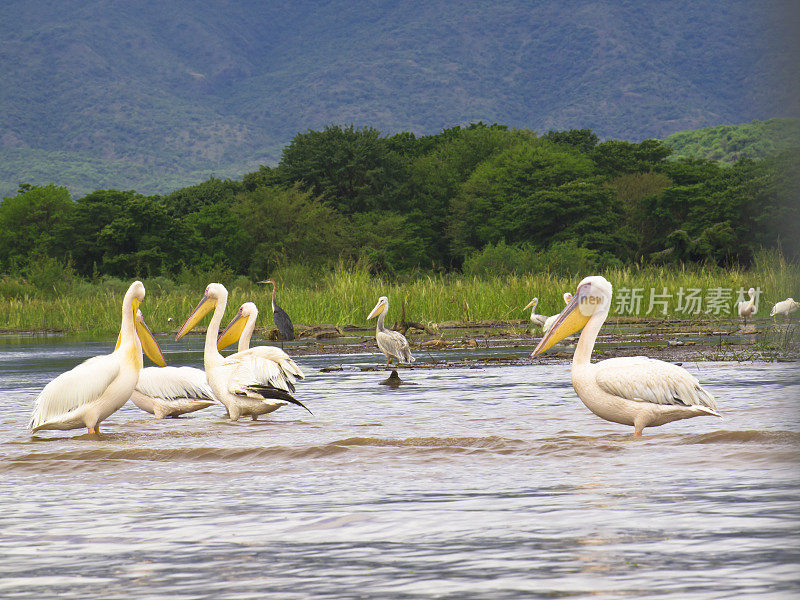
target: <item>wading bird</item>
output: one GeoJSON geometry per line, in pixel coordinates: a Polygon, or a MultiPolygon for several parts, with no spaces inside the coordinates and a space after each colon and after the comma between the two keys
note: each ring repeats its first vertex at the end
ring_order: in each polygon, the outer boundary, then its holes
{"type": "Polygon", "coordinates": [[[738,311],[739,315],[743,320],[745,326],[748,318],[756,313],[755,302],[755,289],[751,287],[748,291],[749,301],[740,301],[738,304],[738,311]]]}
{"type": "Polygon", "coordinates": [[[523,310],[531,309],[530,321],[532,326],[543,326],[547,318],[545,315],[537,315],[535,311],[538,304],[538,297],[534,297],[524,308],[523,310]]]}
{"type": "Polygon", "coordinates": [[[217,343],[219,328],[226,308],[228,292],[220,283],[210,283],[201,301],[178,332],[176,341],[193,328],[204,316],[213,310],[213,314],[207,330],[204,349],[204,364],[207,379],[216,397],[226,408],[231,419],[236,421],[241,416],[249,416],[255,421],[259,415],[271,412],[289,403],[308,409],[291,395],[295,388],[295,380],[304,378],[302,371],[286,353],[274,346],[259,346],[224,357],[218,352],[217,343]]]}
{"type": "Polygon", "coordinates": [[[144,285],[136,280],[125,293],[122,306],[122,325],[116,349],[110,354],[90,358],[48,383],[37,397],[30,423],[32,431],[47,429],[63,430],[87,427],[89,433],[99,433],[99,424],[125,404],[132,394],[143,366],[142,349],[155,363],[163,366],[165,362],[159,346],[146,327],[140,327],[135,316],[145,295],[144,285]]]}
{"type": "Polygon", "coordinates": [[[789,315],[800,308],[800,303],[794,301],[792,297],[776,303],[770,311],[770,316],[774,316],[782,314],[785,315],[787,322],[789,319],[789,315]]]}
{"type": "Polygon", "coordinates": [[[416,360],[411,354],[409,344],[406,338],[399,332],[391,330],[385,328],[384,323],[385,317],[388,311],[388,298],[382,295],[379,299],[377,304],[369,314],[367,318],[370,319],[378,315],[376,330],[376,339],[379,349],[387,356],[387,361],[386,366],[388,367],[392,358],[396,358],[400,362],[412,363],[416,360]]]}
{"type": "Polygon", "coordinates": [[[268,280],[257,282],[261,284],[272,284],[272,294],[271,298],[273,314],[273,320],[280,333],[283,340],[288,341],[294,340],[294,328],[291,320],[288,315],[276,302],[276,283],[274,279],[268,278],[268,280]]]}
{"type": "MultiPolygon", "coordinates": [[[[161,366],[163,367],[145,367],[140,372],[138,381],[130,399],[136,406],[160,419],[167,417],[173,417],[203,409],[218,403],[214,397],[203,370],[187,366],[179,367],[161,366]]],[[[142,327],[147,328],[141,311],[137,311],[137,330],[142,327]]]]}
{"type": "Polygon", "coordinates": [[[581,280],[574,297],[532,353],[531,359],[539,355],[567,336],[582,329],[572,362],[572,382],[577,395],[592,412],[606,420],[635,427],[635,436],[641,435],[644,427],[659,425],[676,420],[705,415],[719,416],[713,396],[701,387],[697,379],[680,366],[644,357],[630,357],[614,358],[591,364],[590,358],[598,334],[609,313],[612,296],[612,285],[602,276],[592,276],[581,280]]]}
{"type": "MultiPolygon", "coordinates": [[[[546,333],[552,326],[561,314],[559,313],[546,318],[543,327],[543,333],[546,333]]],[[[569,304],[572,299],[572,294],[566,291],[563,295],[563,299],[565,304],[569,304]]]]}

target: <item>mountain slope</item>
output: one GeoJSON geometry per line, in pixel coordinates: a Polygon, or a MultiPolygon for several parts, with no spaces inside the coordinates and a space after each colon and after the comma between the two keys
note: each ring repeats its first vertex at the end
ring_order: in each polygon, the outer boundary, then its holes
{"type": "MultiPolygon", "coordinates": [[[[428,134],[456,124],[480,120],[539,130],[590,127],[603,137],[630,139],[662,137],[679,130],[779,116],[800,116],[799,95],[785,82],[795,82],[791,30],[793,19],[779,3],[768,8],[743,0],[726,3],[723,11],[715,3],[675,2],[584,1],[570,4],[500,0],[496,3],[431,1],[351,3],[342,0],[266,3],[256,0],[143,1],[135,3],[107,0],[44,2],[12,0],[0,6],[0,75],[7,84],[0,87],[0,178],[5,189],[23,180],[24,170],[14,169],[21,152],[36,164],[37,176],[67,184],[60,161],[50,162],[53,151],[75,153],[75,161],[106,161],[111,172],[127,163],[137,189],[150,192],[171,178],[183,179],[204,173],[237,174],[276,160],[282,147],[296,132],[333,123],[369,124],[387,133],[406,130],[428,134]]],[[[80,185],[93,186],[90,175],[80,185]]]]}

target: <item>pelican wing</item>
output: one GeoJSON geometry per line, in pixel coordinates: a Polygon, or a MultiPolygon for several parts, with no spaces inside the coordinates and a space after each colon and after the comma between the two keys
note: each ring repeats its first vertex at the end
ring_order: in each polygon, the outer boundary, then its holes
{"type": "Polygon", "coordinates": [[[414,362],[415,360],[411,353],[409,344],[406,338],[399,332],[391,330],[384,330],[376,332],[376,340],[380,349],[385,353],[395,357],[406,362],[414,362]]]}
{"type": "Polygon", "coordinates": [[[693,406],[712,414],[719,416],[713,396],[701,387],[697,379],[679,366],[661,361],[644,357],[625,357],[606,360],[595,364],[596,372],[596,382],[603,391],[625,399],[662,405],[685,406],[693,406]]]}
{"type": "Polygon", "coordinates": [[[188,367],[147,367],[140,371],[139,379],[135,389],[148,397],[168,399],[190,398],[213,401],[217,401],[206,379],[205,372],[199,369],[188,367]]]}
{"type": "Polygon", "coordinates": [[[120,373],[120,361],[114,353],[90,358],[70,370],[58,376],[45,386],[36,399],[34,408],[30,423],[30,428],[34,429],[45,423],[49,422],[98,399],[120,373]]]}
{"type": "Polygon", "coordinates": [[[280,349],[269,346],[259,346],[232,355],[226,358],[225,362],[233,366],[232,374],[229,380],[229,389],[232,393],[240,395],[248,389],[260,388],[264,386],[289,392],[293,392],[296,379],[303,379],[304,375],[300,369],[288,355],[280,349]]]}
{"type": "Polygon", "coordinates": [[[530,320],[533,325],[540,326],[544,326],[545,323],[548,318],[546,315],[533,314],[530,319],[530,320]]]}

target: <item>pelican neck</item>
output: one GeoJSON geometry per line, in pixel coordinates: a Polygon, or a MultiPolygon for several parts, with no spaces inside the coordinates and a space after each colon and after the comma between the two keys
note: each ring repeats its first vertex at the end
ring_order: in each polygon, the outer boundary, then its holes
{"type": "Polygon", "coordinates": [[[227,298],[227,294],[221,298],[217,299],[212,317],[207,330],[204,349],[204,363],[206,371],[223,358],[217,348],[217,339],[219,335],[219,328],[226,308],[227,298]]]}
{"type": "Polygon", "coordinates": [[[384,308],[381,312],[378,317],[377,324],[377,331],[385,331],[386,329],[384,325],[385,317],[388,312],[388,302],[384,307],[384,308]]]}
{"type": "Polygon", "coordinates": [[[586,366],[591,364],[591,356],[598,334],[608,315],[608,309],[598,311],[592,314],[580,335],[573,357],[572,366],[586,366]]]}

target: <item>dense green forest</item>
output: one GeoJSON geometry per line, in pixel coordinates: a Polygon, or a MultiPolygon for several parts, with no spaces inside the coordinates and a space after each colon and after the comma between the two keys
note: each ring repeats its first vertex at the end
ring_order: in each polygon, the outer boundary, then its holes
{"type": "Polygon", "coordinates": [[[671,158],[705,158],[731,164],[743,158],[762,159],[798,146],[800,139],[800,119],[770,119],[765,121],[758,121],[737,125],[723,125],[679,132],[669,136],[663,141],[674,150],[671,158]]]}
{"type": "Polygon", "coordinates": [[[747,266],[758,249],[779,247],[792,260],[800,255],[797,233],[800,222],[798,151],[788,150],[758,161],[743,159],[728,167],[706,159],[669,160],[671,149],[659,140],[601,142],[591,130],[552,131],[540,137],[528,130],[479,123],[418,137],[408,132],[385,136],[372,127],[332,126],[297,134],[284,149],[277,167],[264,166],[238,180],[216,178],[163,195],[144,195],[133,191],[97,190],[73,201],[65,187],[24,185],[0,204],[0,267],[5,273],[34,274],[48,264],[84,276],[149,277],[199,271],[257,278],[288,264],[317,268],[349,262],[389,276],[415,271],[464,271],[473,275],[544,271],[572,273],[636,263],[694,263],[747,266]]]}
{"type": "Polygon", "coordinates": [[[741,123],[773,116],[800,116],[800,94],[797,89],[794,21],[782,16],[789,4],[728,0],[723,10],[689,0],[638,3],[627,0],[560,2],[411,0],[403,3],[294,0],[290,3],[247,0],[139,1],[132,5],[111,0],[61,0],[44,4],[27,0],[0,2],[0,82],[0,196],[12,195],[21,181],[41,185],[55,180],[77,196],[102,188],[135,189],[144,194],[161,193],[215,176],[238,178],[262,164],[277,165],[282,149],[296,132],[337,122],[370,125],[386,132],[411,131],[424,136],[450,126],[482,120],[542,131],[588,126],[601,137],[638,141],[720,123],[741,123]]]}

